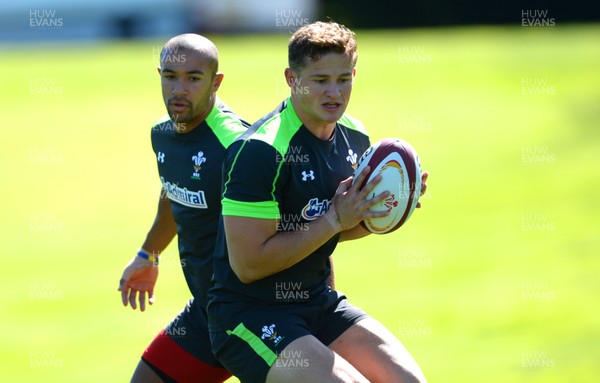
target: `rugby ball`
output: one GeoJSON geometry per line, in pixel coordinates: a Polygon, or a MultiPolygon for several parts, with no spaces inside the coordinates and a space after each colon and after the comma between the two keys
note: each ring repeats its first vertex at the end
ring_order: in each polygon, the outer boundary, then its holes
{"type": "Polygon", "coordinates": [[[354,181],[367,165],[371,170],[361,185],[361,189],[375,177],[380,174],[383,178],[366,198],[370,199],[386,190],[391,193],[389,197],[371,208],[372,211],[384,211],[391,208],[390,214],[384,217],[365,219],[361,224],[369,231],[376,234],[383,234],[393,232],[404,224],[409,218],[417,205],[421,190],[421,167],[417,153],[408,142],[397,138],[386,138],[377,142],[367,149],[361,157],[354,172],[354,181]]]}

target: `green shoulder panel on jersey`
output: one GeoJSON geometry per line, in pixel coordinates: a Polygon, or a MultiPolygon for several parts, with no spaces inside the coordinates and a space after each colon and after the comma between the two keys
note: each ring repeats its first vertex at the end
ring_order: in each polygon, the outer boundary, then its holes
{"type": "Polygon", "coordinates": [[[338,123],[348,128],[359,132],[363,134],[368,137],[368,133],[366,129],[362,123],[358,120],[346,114],[344,114],[338,121],[338,123]]]}
{"type": "Polygon", "coordinates": [[[288,98],[285,109],[280,113],[275,115],[263,123],[249,139],[256,139],[264,142],[274,147],[279,152],[282,157],[285,156],[292,138],[300,128],[302,126],[302,122],[294,110],[291,100],[288,98]]]}
{"type": "Polygon", "coordinates": [[[240,120],[235,117],[220,110],[217,104],[215,105],[207,117],[206,122],[224,148],[228,148],[231,143],[241,134],[248,129],[242,124],[240,120]]]}
{"type": "MultiPolygon", "coordinates": [[[[243,141],[236,153],[234,157],[225,181],[222,205],[222,211],[223,215],[229,215],[269,219],[279,219],[279,207],[275,195],[276,187],[284,161],[278,161],[271,183],[270,190],[270,199],[256,202],[236,201],[225,197],[230,183],[233,170],[236,166],[240,156],[248,144],[253,145],[262,143],[269,146],[283,158],[288,150],[290,142],[302,125],[302,123],[292,106],[291,102],[288,98],[285,109],[268,119],[243,141]]],[[[269,154],[265,154],[267,157],[274,158],[269,154]]]]}

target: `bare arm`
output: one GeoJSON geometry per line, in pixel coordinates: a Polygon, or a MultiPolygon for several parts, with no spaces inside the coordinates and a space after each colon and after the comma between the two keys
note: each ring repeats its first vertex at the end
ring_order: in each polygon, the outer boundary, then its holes
{"type": "Polygon", "coordinates": [[[251,218],[235,216],[224,216],[224,224],[231,267],[238,277],[244,283],[250,283],[264,278],[291,267],[308,256],[329,240],[333,236],[339,232],[354,227],[365,218],[383,216],[390,212],[370,212],[370,208],[387,197],[390,192],[385,192],[369,200],[365,199],[382,177],[378,176],[361,190],[357,189],[368,172],[368,168],[359,175],[356,183],[352,186],[352,177],[342,182],[338,189],[328,212],[324,215],[308,224],[308,230],[300,232],[277,232],[277,220],[251,218]]]}
{"type": "Polygon", "coordinates": [[[164,192],[161,188],[161,194],[159,199],[157,213],[154,221],[142,245],[143,249],[154,254],[160,254],[169,244],[176,235],[176,224],[172,213],[170,200],[164,194],[164,192]]]}
{"type": "Polygon", "coordinates": [[[226,232],[227,243],[232,269],[243,283],[249,283],[269,276],[290,267],[299,262],[316,250],[338,232],[334,228],[324,216],[312,222],[306,232],[276,232],[277,220],[259,219],[234,216],[224,216],[224,225],[226,232]]]}
{"type": "MultiPolygon", "coordinates": [[[[125,307],[129,303],[133,310],[137,308],[136,300],[139,302],[141,312],[145,310],[145,302],[147,293],[149,303],[153,305],[154,299],[154,289],[158,276],[158,265],[150,261],[134,255],[134,257],[125,268],[121,277],[118,290],[121,292],[122,302],[125,307]]],[[[172,213],[170,200],[163,196],[161,189],[161,194],[155,219],[147,235],[142,247],[146,251],[156,255],[160,254],[168,245],[176,234],[176,225],[172,213]]]]}

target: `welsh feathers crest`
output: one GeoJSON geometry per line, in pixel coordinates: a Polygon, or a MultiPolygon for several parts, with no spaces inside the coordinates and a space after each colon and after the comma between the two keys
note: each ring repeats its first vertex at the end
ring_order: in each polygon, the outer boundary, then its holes
{"type": "Polygon", "coordinates": [[[357,153],[353,152],[353,150],[352,149],[348,149],[348,155],[346,158],[346,159],[351,165],[354,170],[357,166],[357,153]]]}
{"type": "Polygon", "coordinates": [[[282,336],[278,336],[276,331],[274,329],[276,325],[274,324],[269,325],[271,326],[263,326],[262,330],[263,332],[261,339],[265,339],[266,338],[269,340],[274,341],[275,344],[278,344],[283,338],[282,336]]]}
{"type": "Polygon", "coordinates": [[[196,155],[192,156],[192,159],[194,163],[193,167],[194,169],[193,173],[191,178],[196,179],[200,179],[200,175],[199,172],[203,163],[206,162],[206,157],[204,157],[204,153],[200,150],[196,155]]]}

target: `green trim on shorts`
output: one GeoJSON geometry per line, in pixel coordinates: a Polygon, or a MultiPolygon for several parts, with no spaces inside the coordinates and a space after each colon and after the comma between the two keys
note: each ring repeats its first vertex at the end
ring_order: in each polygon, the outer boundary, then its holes
{"type": "Polygon", "coordinates": [[[225,332],[229,335],[235,335],[246,342],[254,351],[258,355],[266,362],[269,367],[273,365],[277,358],[276,353],[269,349],[261,339],[245,327],[243,323],[241,323],[232,331],[228,330],[225,332]]]}

